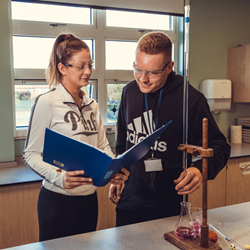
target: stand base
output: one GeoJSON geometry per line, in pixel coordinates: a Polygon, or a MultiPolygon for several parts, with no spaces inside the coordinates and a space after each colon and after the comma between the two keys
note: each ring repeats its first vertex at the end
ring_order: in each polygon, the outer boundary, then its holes
{"type": "Polygon", "coordinates": [[[208,248],[204,248],[200,246],[200,243],[201,239],[199,235],[198,234],[194,240],[182,240],[175,236],[174,232],[164,233],[164,238],[173,244],[184,250],[196,250],[194,249],[202,250],[206,249],[213,250],[222,250],[222,248],[214,243],[213,243],[209,241],[208,244],[208,248]]]}

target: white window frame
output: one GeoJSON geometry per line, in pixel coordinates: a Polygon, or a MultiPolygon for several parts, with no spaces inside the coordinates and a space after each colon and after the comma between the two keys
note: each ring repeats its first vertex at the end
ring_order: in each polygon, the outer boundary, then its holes
{"type": "MultiPolygon", "coordinates": [[[[92,73],[91,78],[97,80],[97,87],[98,91],[97,96],[101,114],[102,116],[104,127],[115,131],[115,124],[107,124],[107,84],[113,82],[128,82],[134,79],[133,70],[105,70],[105,40],[129,41],[133,41],[137,42],[142,35],[150,30],[146,30],[142,34],[137,28],[130,28],[108,27],[106,25],[106,11],[102,9],[93,9],[93,24],[91,25],[67,24],[66,29],[65,26],[60,26],[53,28],[50,27],[50,22],[22,21],[13,20],[12,25],[13,35],[26,36],[54,37],[63,32],[71,32],[82,39],[94,39],[94,52],[95,68],[92,73]]],[[[44,80],[44,69],[14,69],[14,80],[31,80],[35,79],[40,80],[44,80]]],[[[173,16],[172,24],[174,29],[169,31],[165,30],[158,30],[162,31],[170,37],[174,46],[174,57],[175,65],[178,65],[179,52],[178,51],[178,37],[179,33],[177,30],[177,17],[173,16]]],[[[15,137],[26,135],[27,129],[22,129],[22,131],[15,129],[16,132],[15,137]]],[[[178,72],[178,66],[174,69],[178,72]]]]}

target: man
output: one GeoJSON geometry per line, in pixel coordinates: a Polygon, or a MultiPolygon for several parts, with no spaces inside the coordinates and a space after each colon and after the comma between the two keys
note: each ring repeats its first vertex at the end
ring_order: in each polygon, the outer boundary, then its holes
{"type": "MultiPolygon", "coordinates": [[[[202,181],[202,164],[200,160],[191,164],[192,156],[188,153],[188,166],[187,171],[183,173],[182,158],[182,152],[177,149],[179,145],[183,143],[183,77],[174,73],[173,69],[174,63],[171,58],[172,44],[169,38],[163,33],[158,32],[145,34],[139,41],[137,46],[134,67],[135,80],[124,86],[118,118],[118,129],[116,147],[116,154],[120,154],[130,148],[158,128],[172,120],[172,122],[156,142],[153,148],[141,159],[130,167],[130,175],[121,194],[121,185],[111,185],[109,195],[112,202],[117,204],[116,213],[117,211],[116,224],[120,226],[180,214],[180,203],[183,199],[182,195],[191,193],[198,189],[202,181]]],[[[220,131],[214,120],[204,95],[189,85],[188,110],[189,121],[188,126],[188,143],[194,145],[202,145],[202,119],[206,117],[208,121],[208,147],[214,149],[214,156],[208,160],[208,179],[214,179],[221,169],[226,165],[230,152],[230,148],[224,136],[220,131]]]]}

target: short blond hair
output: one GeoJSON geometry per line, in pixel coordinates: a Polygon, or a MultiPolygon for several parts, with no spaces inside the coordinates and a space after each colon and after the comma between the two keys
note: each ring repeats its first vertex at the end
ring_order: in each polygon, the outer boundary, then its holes
{"type": "Polygon", "coordinates": [[[138,42],[136,50],[137,52],[138,50],[147,54],[153,55],[156,54],[164,53],[166,57],[172,57],[172,42],[169,37],[165,34],[161,32],[149,32],[141,37],[138,42]]]}

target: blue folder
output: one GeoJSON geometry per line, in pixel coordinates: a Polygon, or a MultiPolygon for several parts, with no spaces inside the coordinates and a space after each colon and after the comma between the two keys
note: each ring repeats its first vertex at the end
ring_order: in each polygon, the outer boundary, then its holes
{"type": "Polygon", "coordinates": [[[140,142],[125,152],[114,159],[109,156],[95,147],[92,146],[83,142],[78,141],[63,135],[46,128],[45,135],[43,155],[43,161],[62,169],[66,171],[83,170],[85,171],[85,176],[92,178],[95,186],[105,186],[115,174],[123,168],[127,168],[129,167],[144,156],[154,144],[157,139],[172,121],[171,121],[155,131],[140,142]]]}

